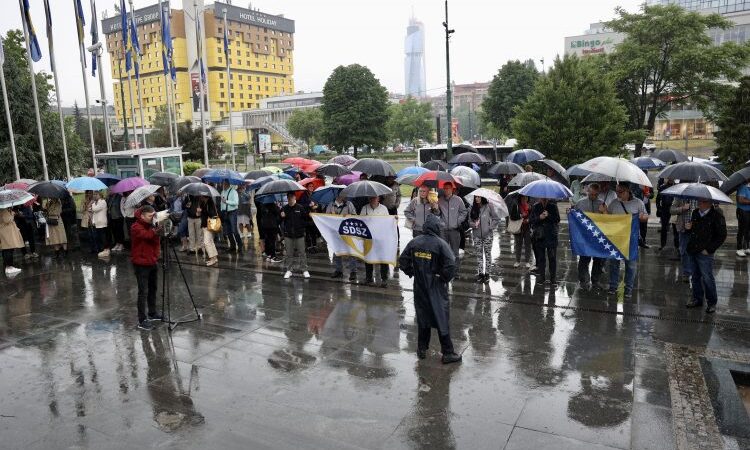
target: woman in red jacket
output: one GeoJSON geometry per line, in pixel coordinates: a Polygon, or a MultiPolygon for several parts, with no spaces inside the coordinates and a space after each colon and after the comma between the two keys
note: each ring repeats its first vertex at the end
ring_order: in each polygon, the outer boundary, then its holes
{"type": "Polygon", "coordinates": [[[135,221],[130,229],[131,245],[131,261],[133,265],[138,287],[138,299],[137,303],[138,313],[138,328],[149,331],[154,328],[150,321],[162,321],[162,316],[156,312],[156,307],[155,303],[157,286],[157,263],[160,252],[160,239],[153,221],[156,210],[151,206],[146,205],[136,210],[134,214],[135,221]],[[148,305],[148,317],[145,310],[148,305]]]}

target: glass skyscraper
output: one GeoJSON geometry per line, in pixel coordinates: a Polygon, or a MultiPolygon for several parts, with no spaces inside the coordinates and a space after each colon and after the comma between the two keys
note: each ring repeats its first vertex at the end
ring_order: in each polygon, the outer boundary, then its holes
{"type": "Polygon", "coordinates": [[[425,59],[425,39],[424,24],[412,17],[407,28],[407,34],[405,40],[405,95],[410,95],[417,98],[426,96],[425,59]]]}
{"type": "Polygon", "coordinates": [[[648,5],[669,4],[676,4],[686,9],[695,11],[708,10],[721,14],[725,14],[746,11],[750,11],[750,0],[648,0],[648,5]]]}

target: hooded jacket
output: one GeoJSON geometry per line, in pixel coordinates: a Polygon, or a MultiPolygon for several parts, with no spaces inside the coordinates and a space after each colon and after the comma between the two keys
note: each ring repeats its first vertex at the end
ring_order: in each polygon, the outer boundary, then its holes
{"type": "Polygon", "coordinates": [[[414,278],[414,302],[418,326],[422,328],[437,328],[441,335],[449,334],[449,308],[448,285],[455,275],[456,269],[455,258],[449,245],[440,237],[442,224],[440,219],[433,215],[428,215],[423,227],[423,234],[413,239],[409,242],[399,258],[399,267],[407,275],[414,278]]]}
{"type": "Polygon", "coordinates": [[[442,219],[445,225],[445,229],[450,230],[457,230],[465,220],[468,214],[468,210],[463,200],[456,195],[452,195],[449,199],[441,196],[438,202],[442,219]]]}
{"type": "Polygon", "coordinates": [[[134,265],[145,266],[152,266],[157,263],[160,253],[160,239],[152,223],[144,221],[141,216],[142,209],[138,208],[134,214],[135,221],[130,228],[131,246],[131,261],[134,265]]]}
{"type": "Polygon", "coordinates": [[[404,212],[405,219],[412,221],[412,230],[421,232],[427,216],[435,214],[439,214],[439,207],[433,210],[431,205],[428,201],[424,201],[418,197],[414,197],[407,206],[404,212]]]}
{"type": "Polygon", "coordinates": [[[480,206],[478,213],[479,213],[477,218],[470,218],[470,223],[473,230],[473,234],[475,238],[481,238],[492,237],[494,231],[497,227],[500,221],[500,218],[495,209],[490,203],[480,206]],[[474,222],[478,220],[478,224],[474,222]]]}

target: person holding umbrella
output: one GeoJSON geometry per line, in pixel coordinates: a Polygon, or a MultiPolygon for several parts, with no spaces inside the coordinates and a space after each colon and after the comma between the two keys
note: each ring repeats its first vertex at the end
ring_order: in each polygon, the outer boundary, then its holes
{"type": "Polygon", "coordinates": [[[475,194],[474,199],[469,215],[470,224],[473,232],[474,247],[477,253],[477,274],[474,281],[481,282],[488,282],[492,271],[492,260],[491,253],[494,235],[494,231],[500,222],[500,218],[495,209],[489,203],[488,199],[475,194]]]}
{"type": "Polygon", "coordinates": [[[59,257],[63,254],[67,255],[67,237],[64,226],[61,222],[62,205],[60,199],[53,198],[48,200],[44,208],[47,227],[47,233],[46,244],[54,249],[56,257],[59,257]]]}
{"type": "MultiPolygon", "coordinates": [[[[328,205],[325,212],[328,214],[343,215],[357,215],[357,212],[353,204],[343,195],[339,192],[334,202],[328,205]]],[[[350,271],[349,282],[356,282],[357,278],[357,263],[355,258],[333,255],[333,261],[335,266],[335,270],[331,277],[332,279],[343,278],[343,261],[345,257],[347,260],[350,271]]]]}
{"type": "Polygon", "coordinates": [[[110,256],[110,250],[106,246],[106,230],[108,225],[107,212],[107,203],[101,196],[100,191],[94,191],[92,195],[92,199],[88,207],[88,211],[91,217],[90,222],[92,233],[93,242],[91,243],[93,251],[99,258],[105,258],[110,256]]]}
{"type": "Polygon", "coordinates": [[[215,245],[214,238],[214,234],[208,227],[208,223],[209,219],[213,219],[218,217],[219,213],[217,209],[213,198],[205,195],[200,197],[196,209],[196,213],[200,216],[201,224],[201,231],[203,238],[203,245],[205,256],[207,259],[206,265],[210,267],[216,265],[218,262],[218,252],[215,245]]]}
{"type": "Polygon", "coordinates": [[[423,185],[418,188],[418,194],[407,206],[404,213],[407,223],[411,225],[413,237],[420,236],[423,232],[423,226],[428,215],[440,215],[440,210],[436,194],[432,201],[429,196],[429,188],[423,185]]]}
{"type": "Polygon", "coordinates": [[[534,251],[536,263],[536,273],[540,282],[545,283],[556,284],[556,255],[558,244],[558,238],[560,217],[557,204],[549,199],[542,197],[532,207],[529,216],[529,224],[531,228],[532,244],[534,251]],[[549,281],[546,277],[546,269],[549,269],[549,281]]]}
{"type": "Polygon", "coordinates": [[[137,302],[138,320],[138,328],[143,330],[150,331],[154,328],[150,321],[162,320],[162,316],[156,312],[156,296],[158,276],[157,262],[160,254],[160,238],[154,223],[155,209],[151,206],[147,205],[139,208],[134,212],[135,222],[130,229],[131,243],[131,260],[134,270],[138,288],[137,302]]]}
{"type": "MultiPolygon", "coordinates": [[[[388,210],[384,205],[380,204],[380,196],[374,196],[369,198],[369,203],[363,206],[360,212],[360,215],[365,216],[389,216],[388,210]]],[[[374,264],[365,264],[366,273],[365,276],[365,283],[369,285],[373,285],[375,281],[374,278],[374,264]]],[[[389,268],[387,264],[380,264],[379,267],[381,279],[381,287],[387,287],[387,283],[389,271],[389,268]]]]}
{"type": "MultiPolygon", "coordinates": [[[[611,214],[624,214],[637,215],[640,222],[647,222],[649,216],[646,211],[645,206],[640,199],[633,197],[631,187],[629,183],[619,183],[616,187],[615,191],[617,195],[617,199],[609,203],[606,208],[606,213],[611,214]]],[[[637,259],[623,260],[625,266],[624,293],[625,298],[631,298],[637,270],[637,259]]],[[[612,258],[609,262],[609,276],[610,274],[608,294],[611,295],[615,294],[617,286],[619,283],[620,265],[620,261],[612,258]]]]}
{"type": "MultiPolygon", "coordinates": [[[[579,259],[577,268],[579,281],[581,285],[588,289],[598,285],[599,278],[603,272],[603,268],[605,259],[587,256],[579,256],[579,259]],[[593,263],[590,272],[589,267],[593,259],[593,263]]],[[[595,182],[588,185],[587,190],[587,196],[576,203],[574,208],[579,211],[593,213],[603,213],[606,209],[604,203],[599,199],[600,187],[598,183],[595,182]]]]}
{"type": "Polygon", "coordinates": [[[676,216],[675,226],[678,233],[679,249],[681,264],[682,281],[688,283],[692,275],[692,266],[687,256],[687,248],[689,231],[686,225],[691,221],[692,211],[697,207],[697,203],[693,200],[680,198],[676,198],[673,202],[670,208],[670,214],[676,216]]]}
{"type": "Polygon", "coordinates": [[[229,250],[231,253],[242,252],[243,248],[243,244],[237,225],[237,221],[239,202],[239,195],[236,188],[227,179],[223,183],[223,188],[221,192],[221,212],[224,224],[223,229],[223,233],[229,244],[229,250]]]}
{"type": "Polygon", "coordinates": [[[692,267],[692,289],[693,299],[685,305],[689,308],[693,308],[702,306],[705,298],[707,304],[706,313],[714,313],[718,298],[713,271],[714,253],[725,241],[727,234],[725,219],[721,213],[715,208],[711,199],[702,198],[697,201],[697,209],[692,212],[691,221],[686,224],[689,235],[689,240],[686,251],[692,267]]]}
{"type": "Polygon", "coordinates": [[[736,197],[737,201],[737,208],[736,212],[738,221],[737,240],[737,249],[736,254],[741,257],[750,256],[750,183],[743,183],[737,191],[736,197]]]}
{"type": "Polygon", "coordinates": [[[465,220],[468,214],[467,209],[463,201],[460,197],[454,195],[455,185],[450,182],[446,182],[443,186],[443,195],[438,202],[441,217],[444,223],[443,237],[450,246],[454,253],[458,266],[459,250],[461,235],[460,227],[465,220]]]}
{"type": "Polygon", "coordinates": [[[268,262],[278,263],[283,261],[276,255],[276,246],[281,223],[280,209],[276,201],[265,203],[257,203],[257,219],[259,230],[259,236],[263,241],[263,252],[268,262]]]}
{"type": "Polygon", "coordinates": [[[121,194],[114,193],[110,193],[107,199],[108,217],[109,226],[113,241],[115,245],[110,250],[118,253],[124,249],[124,216],[122,215],[121,204],[122,198],[121,194]]]}
{"type": "Polygon", "coordinates": [[[309,220],[309,209],[298,203],[294,191],[287,194],[288,203],[282,209],[280,215],[282,221],[281,226],[284,238],[284,242],[286,254],[286,270],[284,275],[284,279],[289,279],[292,275],[295,265],[302,273],[304,278],[311,278],[307,265],[305,249],[305,233],[307,224],[309,220]]]}
{"type": "Polygon", "coordinates": [[[6,276],[13,277],[22,271],[14,265],[13,256],[15,249],[20,249],[25,247],[23,239],[14,219],[15,214],[11,208],[5,208],[0,211],[0,249],[2,252],[3,264],[6,276]]]}

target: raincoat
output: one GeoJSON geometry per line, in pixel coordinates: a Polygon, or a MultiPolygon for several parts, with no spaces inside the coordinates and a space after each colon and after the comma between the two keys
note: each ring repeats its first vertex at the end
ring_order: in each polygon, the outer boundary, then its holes
{"type": "Polygon", "coordinates": [[[410,241],[399,258],[399,267],[407,275],[414,278],[414,301],[418,326],[422,328],[437,328],[440,335],[449,335],[449,308],[448,285],[455,275],[456,269],[456,263],[452,250],[440,236],[441,230],[441,222],[439,218],[429,214],[423,227],[424,234],[417,237],[410,241]]]}

